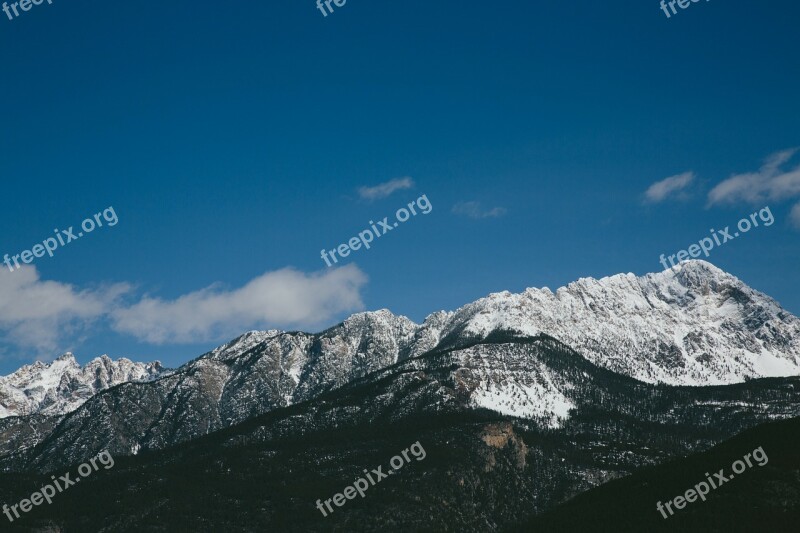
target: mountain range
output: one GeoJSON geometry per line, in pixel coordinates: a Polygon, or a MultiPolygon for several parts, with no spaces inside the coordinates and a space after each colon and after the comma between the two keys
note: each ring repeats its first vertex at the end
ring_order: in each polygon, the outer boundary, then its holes
{"type": "Polygon", "coordinates": [[[434,312],[420,325],[386,310],[357,314],[321,333],[252,331],[174,370],[119,361],[111,372],[110,360],[100,359],[105,370],[78,371],[69,355],[49,365],[27,367],[4,379],[0,398],[16,398],[0,424],[0,465],[8,477],[4,497],[23,481],[61,470],[107,448],[121,465],[71,493],[63,502],[99,501],[107,512],[75,514],[66,503],[44,508],[30,523],[91,531],[177,530],[167,526],[248,530],[270,526],[299,531],[349,527],[364,531],[396,526],[403,530],[499,529],[517,524],[530,513],[544,513],[587,491],[646,468],[702,452],[758,425],[800,415],[800,321],[770,298],[704,261],[688,261],[664,272],[637,277],[629,273],[596,280],[587,277],[557,290],[529,289],[520,294],[496,293],[451,312],[434,312]],[[385,490],[322,519],[312,502],[337,492],[364,468],[376,466],[416,440],[427,447],[429,458],[388,482],[385,490]]]}

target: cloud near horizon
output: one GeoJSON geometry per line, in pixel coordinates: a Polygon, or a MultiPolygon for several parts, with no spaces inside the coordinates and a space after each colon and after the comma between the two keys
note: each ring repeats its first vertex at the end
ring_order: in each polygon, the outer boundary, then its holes
{"type": "Polygon", "coordinates": [[[666,200],[672,198],[682,199],[687,197],[685,190],[688,186],[692,184],[695,178],[695,174],[690,171],[668,177],[654,183],[649,187],[645,193],[645,203],[658,203],[666,200]]]}
{"type": "Polygon", "coordinates": [[[401,190],[410,189],[414,187],[414,182],[412,178],[407,177],[393,179],[388,181],[371,187],[365,186],[360,187],[358,190],[359,195],[362,199],[370,201],[388,197],[396,191],[401,190]]]}
{"type": "Polygon", "coordinates": [[[121,297],[131,291],[131,285],[124,283],[102,286],[98,288],[79,290],[72,285],[55,281],[42,281],[35,267],[24,266],[15,272],[0,271],[0,337],[3,343],[34,350],[37,356],[51,354],[58,349],[67,350],[64,339],[79,333],[105,314],[112,307],[119,304],[121,297]]]}
{"type": "Polygon", "coordinates": [[[367,276],[353,264],[311,275],[288,268],[263,274],[237,290],[225,290],[215,285],[187,294],[173,300],[145,297],[132,306],[112,311],[113,327],[116,331],[130,334],[141,340],[154,344],[175,343],[188,343],[212,340],[239,333],[247,329],[270,326],[316,326],[338,313],[364,308],[360,290],[367,280],[367,276]]]}
{"type": "Polygon", "coordinates": [[[236,289],[225,289],[218,283],[171,300],[148,296],[136,297],[132,284],[122,283],[81,290],[67,283],[41,280],[35,267],[24,267],[16,272],[0,272],[0,338],[5,345],[36,352],[29,355],[41,358],[51,358],[63,352],[92,326],[101,321],[107,322],[114,331],[132,336],[140,341],[152,344],[188,344],[232,337],[250,329],[273,327],[311,327],[321,325],[339,313],[364,309],[360,291],[367,282],[367,276],[353,264],[310,274],[287,268],[262,274],[236,289]]]}

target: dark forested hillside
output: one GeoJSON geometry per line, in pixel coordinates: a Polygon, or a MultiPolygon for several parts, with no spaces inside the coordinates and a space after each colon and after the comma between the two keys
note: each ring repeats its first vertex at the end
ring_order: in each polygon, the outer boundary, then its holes
{"type": "MultiPolygon", "coordinates": [[[[308,402],[277,410],[173,448],[117,458],[117,465],[60,494],[52,506],[39,507],[13,525],[22,529],[36,525],[56,524],[54,531],[186,531],[270,529],[304,531],[356,528],[361,531],[385,530],[482,531],[508,527],[534,512],[543,512],[605,482],[631,474],[638,469],[704,450],[766,420],[796,416],[800,407],[800,381],[796,378],[754,380],[740,385],[697,388],[648,385],[596,367],[576,353],[548,336],[524,339],[498,334],[488,341],[411,358],[308,402]],[[475,406],[475,392],[488,383],[542,393],[540,402],[549,402],[547,383],[553,384],[573,407],[564,419],[544,411],[526,420],[475,406]],[[326,517],[315,507],[317,499],[331,498],[369,469],[388,464],[390,459],[417,441],[426,450],[426,457],[409,465],[326,517]]],[[[0,476],[2,501],[18,501],[49,479],[49,475],[0,476]]],[[[507,409],[514,409],[512,393],[507,409]]]]}
{"type": "Polygon", "coordinates": [[[622,532],[658,531],[671,532],[743,532],[766,531],[774,532],[797,531],[800,516],[800,418],[764,424],[745,432],[705,452],[654,467],[645,468],[626,478],[614,481],[585,493],[543,515],[511,527],[507,531],[579,531],[622,532]],[[732,463],[757,448],[761,448],[769,460],[763,466],[755,465],[709,492],[704,502],[698,499],[672,514],[665,510],[666,518],[657,510],[657,503],[668,501],[705,480],[708,471],[716,481],[715,472],[724,467],[723,477],[730,477],[732,463]]]}

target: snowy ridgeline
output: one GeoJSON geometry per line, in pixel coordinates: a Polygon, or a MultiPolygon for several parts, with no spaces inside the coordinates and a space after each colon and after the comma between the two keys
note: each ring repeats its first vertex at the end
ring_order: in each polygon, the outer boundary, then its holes
{"type": "MultiPolygon", "coordinates": [[[[544,333],[564,342],[597,366],[646,382],[679,385],[708,385],[740,383],[750,378],[800,375],[800,321],[769,297],[746,286],[739,280],[704,261],[692,260],[660,273],[639,277],[628,273],[600,279],[584,278],[556,290],[529,289],[519,294],[495,293],[452,312],[433,312],[421,325],[385,310],[355,314],[336,326],[317,334],[278,331],[250,332],[173,371],[176,376],[193,375],[182,386],[197,381],[217,400],[224,394],[262,404],[265,409],[297,403],[408,358],[439,348],[446,348],[485,338],[494,332],[516,332],[531,336],[544,333]]],[[[34,364],[0,380],[0,417],[34,413],[62,414],[75,409],[94,394],[121,382],[152,379],[164,373],[159,363],[145,364],[99,357],[81,369],[69,353],[50,365],[34,364]]],[[[520,379],[511,384],[486,382],[474,392],[473,403],[509,414],[549,418],[553,423],[570,409],[569,401],[549,382],[520,379]]]]}
{"type": "Polygon", "coordinates": [[[0,418],[38,413],[53,415],[59,415],[73,411],[98,392],[121,383],[153,379],[165,372],[159,362],[145,364],[133,362],[124,358],[114,361],[105,355],[95,359],[81,367],[71,353],[66,353],[48,365],[40,362],[24,366],[12,374],[0,378],[0,418]]]}

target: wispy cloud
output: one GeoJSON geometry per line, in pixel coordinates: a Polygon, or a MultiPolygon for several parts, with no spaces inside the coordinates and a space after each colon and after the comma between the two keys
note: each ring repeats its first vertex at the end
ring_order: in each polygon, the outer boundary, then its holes
{"type": "Polygon", "coordinates": [[[253,279],[240,288],[226,290],[218,284],[170,300],[150,296],[138,297],[130,283],[121,283],[90,289],[80,289],[65,283],[41,280],[35,267],[24,267],[13,272],[0,271],[0,354],[14,351],[26,353],[28,357],[51,358],[71,348],[88,329],[106,323],[113,330],[152,344],[190,343],[222,339],[234,336],[248,329],[275,327],[310,327],[324,324],[338,313],[364,309],[361,291],[368,277],[353,264],[343,267],[309,274],[288,268],[266,273],[253,279]]]}
{"type": "Polygon", "coordinates": [[[58,355],[57,350],[65,351],[66,340],[85,332],[86,328],[99,319],[120,303],[120,298],[132,290],[130,284],[122,283],[81,290],[70,284],[41,280],[35,267],[24,266],[15,272],[0,271],[0,336],[3,342],[30,351],[32,356],[45,358],[58,355]]]}
{"type": "Polygon", "coordinates": [[[363,186],[358,189],[359,196],[363,199],[370,201],[385,198],[399,190],[410,189],[414,187],[414,181],[409,177],[400,177],[374,186],[363,186]]]}
{"type": "Polygon", "coordinates": [[[692,184],[695,178],[694,173],[690,171],[675,175],[653,183],[645,192],[645,203],[658,203],[673,198],[682,199],[687,197],[686,188],[692,184]]]}
{"type": "Polygon", "coordinates": [[[735,175],[716,185],[708,194],[708,205],[723,204],[732,204],[738,202],[746,202],[752,204],[757,204],[767,201],[777,201],[800,197],[800,165],[788,170],[783,168],[797,152],[799,148],[793,148],[772,154],[766,159],[758,171],[735,175]]]}
{"type": "Polygon", "coordinates": [[[321,324],[339,312],[363,309],[360,291],[368,277],[353,264],[340,268],[310,275],[289,268],[263,274],[236,290],[225,290],[217,286],[211,286],[182,296],[173,300],[145,297],[133,306],[115,310],[112,314],[114,330],[128,333],[144,341],[157,344],[170,343],[187,343],[217,339],[237,334],[247,329],[271,326],[312,326],[321,324]]]}
{"type": "Polygon", "coordinates": [[[473,219],[492,218],[500,217],[506,214],[507,210],[501,207],[495,207],[491,209],[485,210],[481,207],[480,202],[474,201],[470,201],[466,202],[460,202],[454,205],[451,211],[455,214],[466,216],[473,219]]]}

